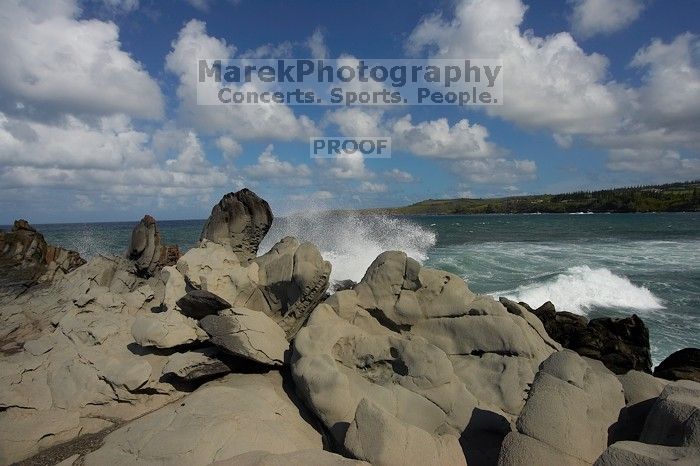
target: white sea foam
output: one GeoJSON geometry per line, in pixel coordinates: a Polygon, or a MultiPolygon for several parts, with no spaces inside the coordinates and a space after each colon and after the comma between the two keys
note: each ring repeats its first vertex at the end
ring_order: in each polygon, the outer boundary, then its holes
{"type": "Polygon", "coordinates": [[[534,307],[538,306],[549,300],[553,302],[558,311],[567,311],[584,315],[591,309],[595,307],[631,309],[638,311],[650,311],[664,308],[663,302],[645,287],[636,285],[626,277],[617,275],[606,268],[591,268],[587,266],[576,266],[545,281],[521,286],[514,290],[504,293],[509,299],[526,302],[534,307]]]}
{"type": "Polygon", "coordinates": [[[435,245],[436,239],[435,233],[407,219],[384,217],[371,217],[352,215],[328,215],[315,213],[289,216],[275,223],[260,249],[261,253],[267,250],[284,236],[294,236],[303,241],[309,241],[318,247],[323,257],[332,263],[331,282],[347,279],[358,281],[363,277],[367,268],[380,253],[389,250],[398,250],[406,252],[409,256],[421,262],[427,259],[428,249],[435,245]]]}

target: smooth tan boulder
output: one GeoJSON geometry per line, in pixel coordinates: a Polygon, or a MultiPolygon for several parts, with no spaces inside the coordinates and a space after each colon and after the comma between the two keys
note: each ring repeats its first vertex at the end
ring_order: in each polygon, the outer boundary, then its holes
{"type": "Polygon", "coordinates": [[[697,465],[700,460],[700,449],[695,448],[660,446],[631,441],[623,441],[612,444],[596,461],[594,466],[690,466],[697,465]]]}
{"type": "Polygon", "coordinates": [[[321,450],[303,450],[284,454],[274,454],[264,451],[256,451],[242,454],[229,459],[215,462],[211,466],[288,466],[293,465],[316,466],[367,466],[370,464],[362,461],[345,458],[337,454],[321,450]]]}
{"type": "Polygon", "coordinates": [[[553,354],[543,362],[533,382],[526,402],[516,422],[518,434],[510,434],[511,440],[503,445],[499,459],[499,465],[522,464],[530,458],[539,458],[543,461],[552,457],[554,450],[564,457],[571,457],[583,463],[593,463],[607,447],[609,435],[624,405],[622,386],[615,376],[598,361],[582,358],[572,351],[564,350],[553,354]],[[538,448],[536,444],[518,436],[523,435],[546,445],[538,448]],[[520,453],[518,449],[520,444],[527,444],[528,448],[520,453]]]}
{"type": "Polygon", "coordinates": [[[200,321],[200,325],[209,336],[212,343],[229,353],[268,365],[278,366],[284,364],[289,345],[286,339],[284,331],[264,313],[244,308],[234,308],[220,311],[218,315],[208,315],[200,321]]]}
{"type": "Polygon", "coordinates": [[[384,410],[365,398],[359,403],[353,420],[346,434],[344,446],[354,457],[368,462],[376,466],[403,466],[443,465],[466,466],[466,461],[457,437],[450,435],[432,435],[422,429],[402,422],[384,410]]]}
{"type": "Polygon", "coordinates": [[[353,421],[359,403],[365,397],[402,422],[422,429],[429,434],[450,434],[458,438],[468,422],[477,402],[456,376],[449,360],[443,351],[419,337],[406,337],[389,332],[371,333],[342,319],[327,305],[320,305],[312,314],[307,325],[300,330],[295,339],[292,369],[297,390],[307,405],[331,432],[337,443],[343,445],[348,425],[353,421]]]}
{"type": "Polygon", "coordinates": [[[275,454],[283,454],[304,450],[322,450],[322,436],[301,417],[299,410],[288,397],[282,387],[282,377],[276,371],[264,375],[252,374],[232,374],[204,385],[183,399],[138,419],[109,434],[101,447],[83,458],[84,465],[184,464],[191,465],[207,465],[217,461],[229,459],[248,452],[263,451],[275,454]]]}

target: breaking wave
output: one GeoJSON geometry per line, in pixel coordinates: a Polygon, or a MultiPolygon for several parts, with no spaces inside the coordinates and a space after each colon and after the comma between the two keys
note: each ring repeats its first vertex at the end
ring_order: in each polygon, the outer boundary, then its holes
{"type": "Polygon", "coordinates": [[[577,266],[570,268],[565,272],[549,278],[544,282],[535,283],[524,285],[505,293],[494,293],[494,295],[504,295],[510,299],[526,302],[535,308],[547,301],[552,301],[558,311],[567,311],[584,315],[593,308],[617,308],[632,309],[636,311],[646,311],[664,309],[662,301],[658,298],[647,288],[633,284],[628,278],[617,275],[606,268],[591,268],[587,266],[577,266]]]}
{"type": "Polygon", "coordinates": [[[380,253],[389,250],[398,250],[406,252],[409,256],[421,262],[427,259],[428,250],[436,244],[436,234],[412,221],[402,218],[349,215],[330,215],[316,212],[312,214],[299,214],[275,220],[271,229],[260,248],[261,253],[266,251],[284,236],[294,236],[301,240],[310,242],[317,246],[325,260],[330,261],[332,265],[331,282],[347,279],[358,281],[363,277],[367,268],[380,253]]]}

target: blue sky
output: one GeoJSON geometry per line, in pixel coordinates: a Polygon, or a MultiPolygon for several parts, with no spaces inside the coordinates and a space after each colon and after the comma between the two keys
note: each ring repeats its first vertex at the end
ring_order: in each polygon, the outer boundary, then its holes
{"type": "Polygon", "coordinates": [[[159,219],[203,218],[222,194],[248,186],[267,199],[279,215],[310,208],[349,208],[402,205],[428,198],[481,197],[551,192],[696,179],[700,177],[700,42],[698,27],[700,2],[693,0],[539,0],[361,1],[143,0],[72,0],[7,2],[0,13],[0,225],[22,216],[34,223],[133,220],[148,212],[159,219]],[[214,55],[223,58],[253,57],[458,58],[500,57],[504,62],[504,106],[487,108],[435,106],[369,107],[290,107],[226,109],[197,106],[192,81],[196,58],[214,55]],[[352,158],[319,162],[309,157],[308,137],[367,134],[392,136],[392,159],[352,158]]]}

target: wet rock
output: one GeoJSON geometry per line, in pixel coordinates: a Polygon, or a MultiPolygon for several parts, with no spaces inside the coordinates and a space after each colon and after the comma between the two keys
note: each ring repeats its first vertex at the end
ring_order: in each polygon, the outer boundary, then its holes
{"type": "Polygon", "coordinates": [[[177,245],[166,246],[161,244],[161,236],[155,219],[149,215],[145,215],[141,221],[135,226],[132,232],[130,243],[128,247],[127,254],[128,259],[134,261],[135,266],[138,274],[146,277],[150,277],[159,269],[165,266],[170,266],[175,264],[181,255],[177,245]]]}
{"type": "Polygon", "coordinates": [[[654,376],[673,381],[682,379],[691,380],[696,382],[700,382],[700,349],[696,348],[684,348],[670,355],[654,369],[654,376]]]}
{"type": "Polygon", "coordinates": [[[273,217],[271,210],[267,202],[248,189],[244,189],[237,192],[227,194],[213,208],[210,216],[204,226],[200,237],[200,241],[204,239],[230,247],[243,263],[247,262],[255,257],[260,243],[268,231],[272,223],[273,217]]]}
{"type": "Polygon", "coordinates": [[[585,317],[565,312],[556,312],[552,303],[548,302],[534,310],[524,303],[519,304],[530,310],[542,321],[547,332],[550,336],[564,347],[573,350],[583,356],[602,361],[608,369],[617,374],[623,374],[631,370],[635,370],[651,373],[651,359],[648,328],[636,314],[626,318],[599,318],[588,321],[585,317]]]}

